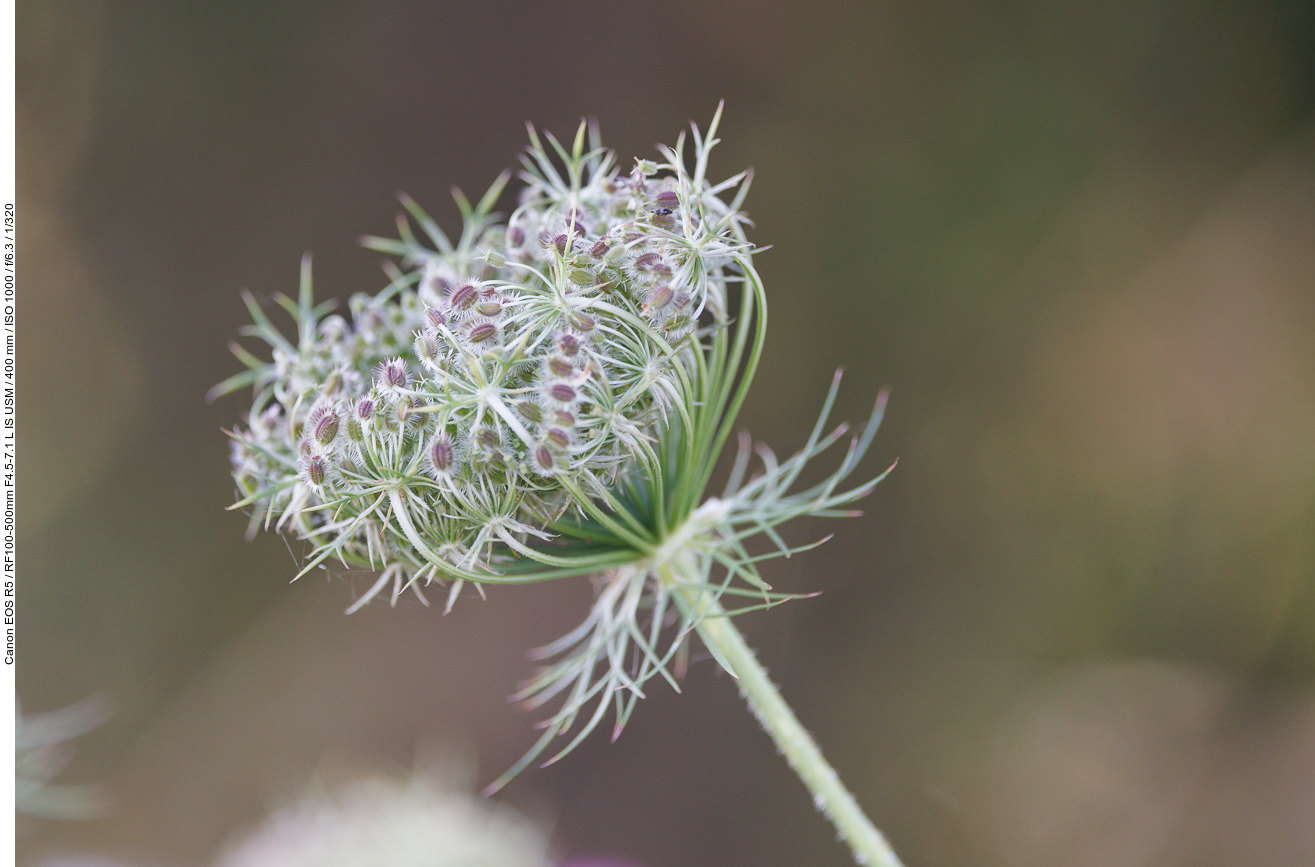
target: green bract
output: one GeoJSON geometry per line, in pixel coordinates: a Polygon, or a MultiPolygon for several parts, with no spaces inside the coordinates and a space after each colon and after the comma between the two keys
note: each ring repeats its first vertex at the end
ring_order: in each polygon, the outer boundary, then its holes
{"type": "Polygon", "coordinates": [[[551,153],[531,126],[519,204],[505,221],[491,211],[511,175],[504,173],[475,206],[456,192],[465,227],[455,244],[406,196],[397,240],[365,237],[365,246],[398,257],[383,292],[351,298],[351,322],[312,301],[309,260],[304,261],[300,299],[275,298],[297,321],[296,341],[283,337],[248,294],[254,324],[243,332],[271,344],[269,363],[235,346],[248,370],[215,388],[219,394],[251,384],[257,393],[245,426],[232,433],[234,477],[253,522],[296,535],[314,546],[302,574],[330,559],[381,574],[352,610],[392,585],[392,595],[446,581],[449,608],[465,583],[518,583],[585,574],[598,575],[595,607],[580,628],[535,654],[551,662],[520,696],[532,707],[563,698],[539,743],[495,788],[583,720],[560,756],[575,746],[613,707],[618,734],[649,679],[661,675],[675,687],[693,631],[728,671],[754,664],[714,620],[791,598],[772,591],[757,574],[758,560],[794,553],[773,528],[798,515],[840,516],[880,480],[841,490],[875,433],[885,395],[835,473],[812,488],[792,490],[806,462],[844,436],[845,426],[823,435],[839,380],[834,381],[817,426],[802,451],[784,462],[760,446],[761,471],[745,481],[752,449],[744,436],[724,492],[708,499],[704,492],[753,377],[765,338],[766,302],[740,209],[752,177],[748,171],[716,184],[705,176],[721,109],[704,135],[693,127],[693,167],[687,165],[684,134],[659,164],[641,160],[626,174],[585,123],[569,149],[545,133],[551,153]],[[727,596],[750,600],[731,613],[722,605],[727,596]],[[769,546],[748,543],[761,533],[769,546]]]}

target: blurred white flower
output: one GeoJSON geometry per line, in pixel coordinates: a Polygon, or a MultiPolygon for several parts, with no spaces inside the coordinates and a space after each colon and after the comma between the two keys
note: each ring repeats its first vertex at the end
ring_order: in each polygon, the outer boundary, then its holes
{"type": "Polygon", "coordinates": [[[509,808],[445,788],[422,775],[404,783],[373,779],[357,781],[331,792],[313,793],[294,805],[275,812],[260,828],[229,846],[216,862],[219,867],[362,867],[381,864],[390,867],[548,867],[547,833],[509,808]]]}

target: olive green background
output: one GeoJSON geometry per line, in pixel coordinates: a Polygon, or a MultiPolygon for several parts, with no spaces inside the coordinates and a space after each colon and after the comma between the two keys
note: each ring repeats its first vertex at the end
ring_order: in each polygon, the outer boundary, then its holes
{"type": "MultiPolygon", "coordinates": [[[[531,666],[523,651],[574,626],[589,605],[588,582],[494,591],[443,616],[410,600],[342,615],[368,575],[311,576],[289,587],[299,547],[267,534],[247,544],[232,502],[224,428],[237,423],[243,398],[205,405],[205,389],[238,368],[225,346],[246,318],[237,291],[293,291],[301,253],[313,250],[318,294],[339,297],[384,286],[377,256],[354,245],[359,233],[388,234],[403,189],[452,227],[451,184],[476,194],[523,148],[525,119],[564,135],[592,114],[625,164],[727,103],[715,173],[756,169],[748,207],[772,310],[766,354],[741,422],[784,454],[802,442],[834,367],[847,367],[840,412],[859,419],[885,384],[893,395],[867,471],[900,461],[855,521],[795,527],[793,539],[837,533],[823,549],[770,566],[769,581],[823,595],[742,621],[787,698],[908,865],[1291,865],[1315,855],[1315,167],[1315,9],[1300,2],[703,3],[18,3],[20,692],[27,710],[48,710],[99,690],[117,703],[114,721],[83,739],[66,781],[104,781],[114,801],[110,818],[79,824],[29,823],[19,857],[31,865],[55,852],[101,852],[141,866],[204,864],[222,841],[323,774],[409,767],[418,749],[463,755],[486,783],[533,741],[532,717],[504,702],[531,666]]],[[[658,686],[616,745],[599,737],[553,768],[528,772],[501,796],[551,825],[559,852],[618,856],[643,867],[847,864],[849,857],[712,662],[693,665],[682,696],[658,686]]]]}

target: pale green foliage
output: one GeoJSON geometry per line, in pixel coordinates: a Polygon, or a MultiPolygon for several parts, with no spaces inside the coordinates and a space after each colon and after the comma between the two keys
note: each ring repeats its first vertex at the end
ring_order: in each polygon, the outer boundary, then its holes
{"type": "Polygon", "coordinates": [[[72,740],[102,725],[110,717],[110,704],[104,696],[94,695],[61,709],[35,714],[22,714],[21,705],[16,705],[16,755],[15,804],[17,812],[28,816],[51,819],[87,819],[100,817],[103,812],[103,799],[100,787],[86,784],[61,784],[53,782],[73,758],[72,740]]]}

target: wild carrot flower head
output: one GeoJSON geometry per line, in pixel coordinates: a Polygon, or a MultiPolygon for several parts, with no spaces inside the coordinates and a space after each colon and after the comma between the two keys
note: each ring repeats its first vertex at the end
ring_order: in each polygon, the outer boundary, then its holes
{"type": "Polygon", "coordinates": [[[248,370],[215,387],[215,395],[252,385],[256,395],[244,425],[234,431],[233,468],[241,507],[252,509],[252,531],[262,524],[298,536],[314,546],[302,574],[329,560],[381,573],[353,610],[391,586],[391,598],[437,581],[450,582],[449,608],[465,582],[515,583],[586,574],[599,575],[598,601],[586,624],[539,655],[557,659],[521,693],[529,707],[566,696],[536,751],[571,727],[586,704],[597,703],[568,750],[615,704],[618,732],[648,679],[660,675],[675,685],[691,631],[723,597],[748,596],[765,606],[785,600],[760,579],[748,538],[764,532],[780,556],[794,552],[772,528],[796,515],[843,515],[840,506],[868,493],[875,481],[845,491],[837,486],[854,468],[874,433],[882,403],[834,476],[811,489],[792,491],[804,464],[844,434],[822,435],[826,412],[802,452],[783,462],[761,447],[762,471],[745,481],[752,448],[743,442],[724,493],[705,502],[705,489],[753,376],[765,337],[766,302],[741,208],[752,176],[747,171],[715,184],[706,175],[721,109],[704,135],[694,126],[691,166],[684,135],[656,161],[639,160],[626,171],[599,142],[597,128],[583,123],[569,147],[531,128],[518,203],[505,220],[492,211],[511,175],[505,172],[474,205],[455,191],[464,229],[454,241],[408,196],[396,239],[366,237],[362,243],[396,258],[384,290],[350,298],[350,321],[313,302],[309,258],[303,261],[300,298],[274,297],[298,326],[292,339],[276,329],[252,295],[244,296],[254,321],[244,332],[271,345],[271,361],[235,348],[248,370]]]}

